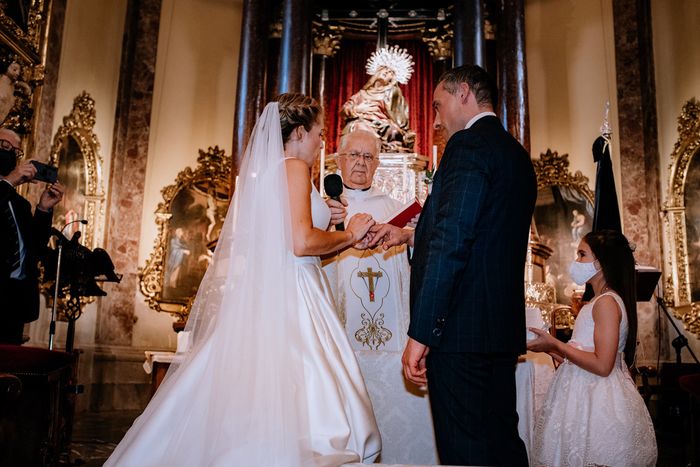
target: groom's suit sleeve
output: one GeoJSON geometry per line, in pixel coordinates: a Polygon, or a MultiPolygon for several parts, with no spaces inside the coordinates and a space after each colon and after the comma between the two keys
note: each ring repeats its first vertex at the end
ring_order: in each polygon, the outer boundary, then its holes
{"type": "Polygon", "coordinates": [[[470,259],[478,222],[483,206],[489,182],[488,169],[486,163],[485,146],[481,137],[465,130],[456,135],[446,149],[442,164],[438,172],[443,178],[437,204],[436,218],[433,226],[425,240],[428,244],[424,268],[413,304],[408,335],[415,340],[429,346],[438,347],[441,339],[442,330],[446,323],[454,290],[458,279],[470,259]]]}

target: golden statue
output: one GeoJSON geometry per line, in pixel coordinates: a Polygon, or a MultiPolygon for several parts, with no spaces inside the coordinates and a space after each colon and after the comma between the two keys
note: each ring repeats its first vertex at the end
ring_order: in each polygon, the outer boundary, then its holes
{"type": "Polygon", "coordinates": [[[409,80],[412,73],[413,60],[404,49],[394,46],[390,48],[383,48],[374,53],[368,61],[366,68],[371,77],[361,90],[352,96],[343,106],[340,112],[343,125],[342,135],[361,129],[375,132],[382,142],[382,152],[413,152],[415,133],[409,129],[409,107],[397,83],[405,84],[409,80]]]}

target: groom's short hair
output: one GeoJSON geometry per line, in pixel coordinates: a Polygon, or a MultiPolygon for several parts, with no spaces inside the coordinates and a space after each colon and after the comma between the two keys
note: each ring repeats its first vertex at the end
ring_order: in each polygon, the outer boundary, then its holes
{"type": "Polygon", "coordinates": [[[489,74],[481,67],[477,65],[463,65],[444,72],[440,77],[437,83],[442,83],[444,87],[449,93],[454,95],[458,91],[459,84],[466,83],[474,94],[478,104],[483,105],[490,105],[495,109],[498,99],[498,92],[495,83],[489,74]]]}

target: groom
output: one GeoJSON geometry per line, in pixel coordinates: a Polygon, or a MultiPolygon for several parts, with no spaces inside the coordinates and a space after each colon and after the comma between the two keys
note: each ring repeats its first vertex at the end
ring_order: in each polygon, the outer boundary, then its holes
{"type": "Polygon", "coordinates": [[[493,111],[497,90],[483,68],[466,65],[443,73],[434,92],[435,128],[444,130],[449,139],[415,232],[386,225],[375,227],[373,243],[383,242],[385,248],[402,243],[414,246],[411,276],[409,339],[402,360],[406,377],[417,384],[428,384],[439,456],[442,464],[527,466],[527,453],[517,430],[515,371],[518,355],[525,352],[524,268],[530,223],[536,200],[536,180],[529,154],[503,127],[493,111]]]}

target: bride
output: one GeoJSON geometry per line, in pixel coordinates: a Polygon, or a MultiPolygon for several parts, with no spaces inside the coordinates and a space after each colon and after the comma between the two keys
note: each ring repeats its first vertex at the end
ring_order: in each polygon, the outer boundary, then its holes
{"type": "Polygon", "coordinates": [[[191,348],[172,365],[162,385],[104,465],[115,466],[336,466],[351,462],[372,462],[379,454],[381,443],[371,404],[357,362],[336,313],[329,286],[317,257],[361,242],[374,222],[368,214],[357,214],[350,219],[344,232],[326,232],[331,213],[310,181],[310,170],[319,152],[323,133],[321,108],[314,99],[300,94],[284,94],[265,108],[252,133],[239,174],[239,181],[211,264],[201,284],[185,330],[190,332],[191,348]]]}

